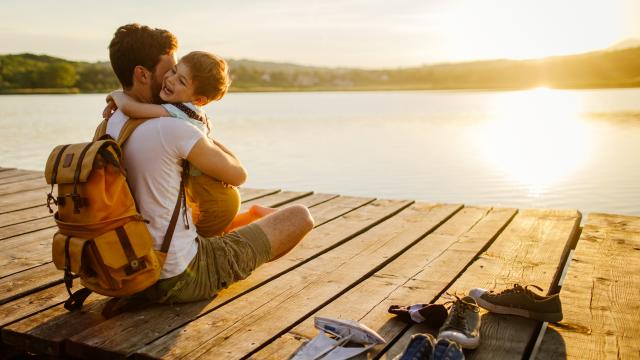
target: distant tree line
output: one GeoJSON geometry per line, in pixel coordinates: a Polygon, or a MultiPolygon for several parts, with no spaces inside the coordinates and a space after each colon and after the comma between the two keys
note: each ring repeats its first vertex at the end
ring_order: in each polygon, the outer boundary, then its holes
{"type": "MultiPolygon", "coordinates": [[[[325,90],[424,89],[503,89],[526,88],[544,85],[557,88],[640,87],[640,47],[621,50],[593,52],[587,54],[518,61],[510,60],[497,60],[447,64],[427,65],[419,67],[378,70],[366,70],[347,68],[330,68],[303,66],[291,64],[262,62],[247,60],[229,60],[232,79],[231,91],[325,90]]],[[[44,55],[20,54],[16,55],[0,55],[0,91],[5,93],[25,89],[69,89],[81,92],[104,92],[118,88],[119,84],[108,62],[76,62],[44,55]]]]}
{"type": "Polygon", "coordinates": [[[544,86],[559,88],[640,87],[640,47],[628,49],[596,52],[579,55],[552,57],[535,60],[496,60],[430,65],[418,67],[381,70],[335,69],[291,65],[287,68],[283,64],[261,63],[245,60],[231,62],[234,85],[238,89],[266,89],[272,88],[309,89],[425,89],[512,89],[544,86]]]}
{"type": "Polygon", "coordinates": [[[90,63],[86,62],[75,62],[44,55],[22,54],[18,55],[6,55],[0,56],[0,90],[46,88],[52,89],[75,88],[82,92],[99,92],[117,88],[119,85],[116,78],[107,62],[90,63]]]}

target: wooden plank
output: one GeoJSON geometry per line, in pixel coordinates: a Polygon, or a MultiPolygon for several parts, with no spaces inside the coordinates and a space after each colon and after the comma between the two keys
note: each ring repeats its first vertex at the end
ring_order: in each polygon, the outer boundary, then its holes
{"type": "Polygon", "coordinates": [[[242,203],[240,211],[247,211],[251,206],[256,204],[268,207],[276,207],[304,197],[313,194],[310,191],[306,192],[282,191],[267,197],[254,199],[246,201],[242,203]]]}
{"type": "MultiPolygon", "coordinates": [[[[80,351],[101,353],[102,349],[92,349],[92,333],[99,334],[118,328],[132,326],[140,329],[139,335],[153,340],[158,336],[158,332],[166,333],[205,312],[257,287],[319,253],[354,236],[367,228],[385,219],[409,204],[409,202],[389,201],[380,201],[362,208],[362,203],[368,203],[372,199],[345,197],[339,197],[310,208],[311,214],[316,217],[315,209],[322,211],[325,218],[333,218],[345,213],[344,218],[338,219],[336,228],[325,225],[315,230],[297,247],[279,260],[262,265],[248,278],[220,292],[212,302],[201,302],[172,307],[168,306],[153,307],[136,312],[134,317],[131,313],[111,319],[103,324],[100,314],[105,298],[97,295],[90,296],[85,307],[81,313],[69,314],[60,305],[34,315],[27,321],[20,321],[3,330],[3,341],[31,352],[58,355],[64,340],[75,334],[79,334],[76,346],[80,351]],[[83,329],[89,340],[88,345],[81,345],[83,329]],[[325,208],[333,203],[336,213],[330,214],[325,208]],[[345,204],[351,204],[351,209],[346,209],[345,204]],[[350,213],[354,208],[359,209],[350,213]]],[[[105,348],[105,352],[131,352],[142,345],[136,341],[131,341],[126,335],[113,349],[105,348]]]]}
{"type": "MultiPolygon", "coordinates": [[[[298,204],[303,205],[308,207],[317,206],[321,204],[329,201],[338,197],[340,195],[334,194],[318,193],[314,193],[311,195],[303,198],[297,199],[287,204],[288,205],[298,204]]],[[[372,202],[375,199],[371,199],[372,202]]]]}
{"type": "Polygon", "coordinates": [[[0,178],[0,184],[6,184],[19,182],[27,180],[42,178],[44,178],[43,177],[42,173],[38,172],[33,172],[35,173],[29,173],[2,178],[0,178]]]}
{"type": "Polygon", "coordinates": [[[0,184],[0,196],[29,190],[40,189],[46,189],[50,187],[43,178],[38,178],[34,179],[24,180],[23,181],[7,183],[8,184],[0,184]]]}
{"type": "Polygon", "coordinates": [[[264,189],[244,188],[242,187],[238,189],[240,193],[242,203],[243,202],[248,201],[259,198],[279,192],[281,190],[275,189],[264,189]]]}
{"type": "Polygon", "coordinates": [[[244,297],[215,310],[161,338],[138,352],[143,356],[153,358],[239,358],[249,353],[262,343],[280,332],[285,331],[309,313],[344,293],[375,271],[384,266],[442,223],[461,207],[456,205],[421,204],[414,205],[376,227],[333,250],[284,275],[244,297]]]}
{"type": "Polygon", "coordinates": [[[51,216],[46,206],[43,205],[15,211],[0,214],[0,227],[4,227],[37,219],[40,219],[51,216]]]}
{"type": "MultiPolygon", "coordinates": [[[[435,301],[437,297],[465,268],[478,254],[489,243],[504,229],[515,213],[515,209],[496,209],[473,207],[465,207],[433,232],[395,260],[336,300],[310,316],[302,323],[283,335],[255,354],[251,354],[251,359],[287,359],[296,352],[300,345],[317,335],[318,331],[314,326],[314,316],[323,316],[358,320],[377,332],[389,342],[396,338],[407,327],[406,323],[389,314],[387,310],[391,304],[405,305],[435,301]]],[[[370,358],[375,356],[384,346],[378,346],[367,354],[370,358]]]]}
{"type": "Polygon", "coordinates": [[[3,213],[29,208],[46,204],[46,195],[48,191],[45,188],[41,189],[28,190],[23,192],[4,195],[0,196],[0,214],[3,213]]]}
{"type": "MultiPolygon", "coordinates": [[[[52,262],[32,268],[31,269],[0,278],[0,304],[6,303],[24,295],[62,282],[63,272],[56,269],[52,262]]],[[[3,309],[0,309],[0,318],[4,317],[8,315],[3,309]]]]}
{"type": "Polygon", "coordinates": [[[51,246],[53,236],[58,228],[48,228],[23,235],[16,236],[5,240],[0,241],[0,264],[3,264],[0,268],[0,278],[44,264],[51,261],[51,246]]]}
{"type": "Polygon", "coordinates": [[[623,359],[640,358],[640,291],[640,217],[603,214],[589,214],[560,293],[563,307],[564,318],[558,325],[550,324],[540,346],[537,359],[556,357],[575,359],[623,359]]]}
{"type": "MultiPolygon", "coordinates": [[[[513,283],[534,284],[549,289],[559,277],[560,265],[569,252],[569,245],[579,230],[581,215],[578,211],[542,210],[531,209],[520,211],[513,220],[489,248],[478,257],[447,291],[453,294],[467,293],[470,288],[480,287],[492,290],[498,290],[510,287],[513,283]]],[[[538,323],[529,319],[488,313],[483,310],[482,314],[480,346],[475,350],[467,353],[467,358],[476,359],[521,359],[529,342],[534,336],[538,323]]],[[[413,333],[425,331],[421,326],[413,326],[384,354],[383,358],[390,359],[403,350],[413,333]]],[[[442,297],[439,302],[447,301],[442,297]]]]}
{"type": "MultiPolygon", "coordinates": [[[[33,314],[53,307],[67,300],[69,296],[63,283],[55,286],[43,289],[30,295],[29,297],[18,298],[1,306],[2,317],[0,317],[0,327],[5,326],[21,319],[26,319],[33,314]]],[[[81,288],[79,281],[75,281],[72,291],[75,291],[81,288]]]]}
{"type": "Polygon", "coordinates": [[[23,234],[25,234],[56,226],[56,224],[52,216],[49,216],[44,218],[23,222],[18,224],[10,225],[4,227],[0,227],[0,240],[6,239],[23,234]]]}
{"type": "Polygon", "coordinates": [[[43,173],[41,172],[31,170],[9,169],[4,171],[0,172],[0,179],[4,179],[13,177],[17,176],[28,175],[36,174],[41,177],[43,176],[43,173]]]}

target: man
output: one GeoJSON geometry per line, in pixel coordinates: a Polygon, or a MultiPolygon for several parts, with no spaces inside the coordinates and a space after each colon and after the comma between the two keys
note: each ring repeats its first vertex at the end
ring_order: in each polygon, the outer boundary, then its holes
{"type": "MultiPolygon", "coordinates": [[[[283,255],[299,242],[313,227],[313,220],[306,207],[295,205],[281,210],[226,235],[209,238],[198,237],[193,226],[183,226],[179,221],[172,238],[171,246],[158,283],[145,291],[145,295],[157,302],[169,303],[193,301],[211,298],[220,290],[247,276],[259,265],[283,255]]],[[[246,171],[237,158],[229,151],[216,145],[193,126],[174,118],[158,118],[146,121],[135,130],[126,143],[124,160],[132,190],[144,218],[149,221],[148,227],[154,239],[156,249],[160,248],[179,193],[183,158],[206,174],[234,186],[240,186],[246,180],[246,171]]],[[[169,31],[130,23],[117,29],[109,47],[111,65],[126,94],[141,102],[158,102],[164,74],[176,64],[177,39],[169,31]]],[[[128,117],[117,110],[108,121],[107,132],[116,139],[128,117]]],[[[190,215],[181,212],[179,219],[190,215]]]]}

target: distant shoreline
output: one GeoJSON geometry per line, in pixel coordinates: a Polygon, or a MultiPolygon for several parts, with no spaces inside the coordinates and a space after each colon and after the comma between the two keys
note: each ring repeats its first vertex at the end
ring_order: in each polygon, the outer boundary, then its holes
{"type": "MultiPolygon", "coordinates": [[[[271,87],[239,88],[233,88],[228,91],[231,93],[265,93],[288,92],[359,92],[370,91],[374,92],[397,91],[513,91],[534,89],[537,87],[509,87],[491,88],[469,87],[441,87],[439,88],[420,86],[392,87],[364,87],[319,87],[281,88],[271,87]]],[[[24,88],[22,89],[0,89],[0,95],[45,95],[68,94],[104,94],[112,90],[96,91],[81,91],[77,88],[24,88]]],[[[586,90],[609,89],[619,89],[640,88],[640,86],[582,86],[580,87],[549,87],[549,89],[562,90],[586,90]]]]}

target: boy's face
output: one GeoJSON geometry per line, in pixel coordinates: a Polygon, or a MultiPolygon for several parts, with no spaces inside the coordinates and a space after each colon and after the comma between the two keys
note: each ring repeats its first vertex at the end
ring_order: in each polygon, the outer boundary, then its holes
{"type": "Polygon", "coordinates": [[[193,93],[194,85],[191,79],[191,74],[189,68],[184,63],[180,62],[178,64],[165,73],[160,93],[160,97],[164,102],[171,103],[192,102],[195,97],[193,93]]]}
{"type": "Polygon", "coordinates": [[[155,68],[155,70],[152,74],[151,85],[151,92],[153,99],[153,103],[159,104],[163,102],[160,96],[165,74],[169,73],[169,70],[176,66],[176,56],[174,52],[170,54],[161,56],[159,61],[155,68]]]}

